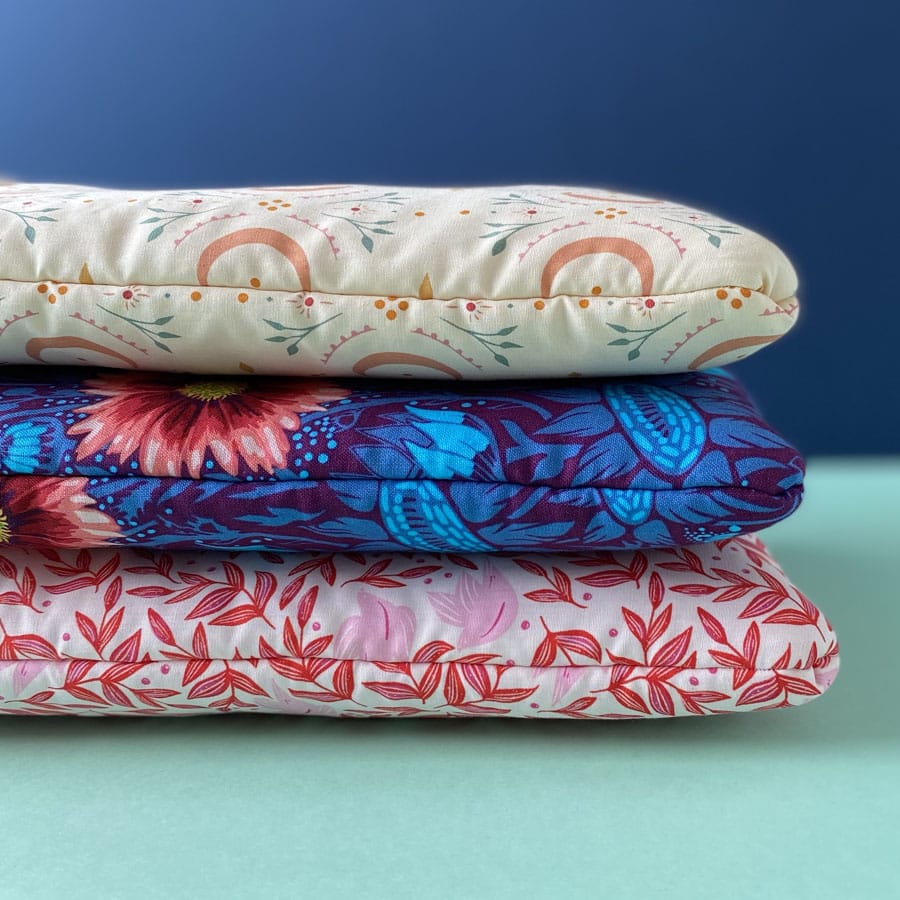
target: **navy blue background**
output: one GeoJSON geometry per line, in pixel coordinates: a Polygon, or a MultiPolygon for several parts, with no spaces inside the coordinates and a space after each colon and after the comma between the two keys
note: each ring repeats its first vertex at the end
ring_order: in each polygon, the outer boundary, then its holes
{"type": "Polygon", "coordinates": [[[69,2],[5,3],[0,14],[0,171],[20,179],[145,187],[348,181],[451,184],[525,181],[603,185],[686,200],[760,231],[782,245],[799,269],[805,309],[793,333],[737,367],[771,420],[806,453],[900,452],[900,294],[897,289],[898,83],[895,42],[900,22],[896,4],[812,2],[503,2],[365,2],[69,2]]]}

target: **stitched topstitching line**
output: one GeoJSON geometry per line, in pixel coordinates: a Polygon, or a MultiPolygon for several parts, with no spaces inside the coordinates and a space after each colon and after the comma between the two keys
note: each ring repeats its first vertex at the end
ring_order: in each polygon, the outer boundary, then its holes
{"type": "MultiPolygon", "coordinates": [[[[338,663],[349,661],[356,664],[407,664],[424,668],[434,664],[444,667],[451,665],[469,665],[458,660],[443,660],[430,663],[407,660],[374,660],[354,658],[319,656],[294,656],[281,654],[276,656],[256,657],[252,656],[236,658],[216,657],[163,658],[140,661],[142,665],[180,664],[185,666],[191,662],[253,663],[264,660],[283,660],[295,662],[322,660],[338,663]]],[[[718,663],[702,666],[689,667],[670,665],[666,666],[644,664],[627,667],[631,669],[651,672],[674,669],[684,673],[694,672],[709,675],[709,668],[716,668],[728,672],[750,669],[756,673],[771,672],[812,672],[819,668],[828,668],[830,661],[819,666],[776,669],[769,668],[724,666],[718,663]]],[[[567,668],[589,671],[593,670],[602,671],[610,670],[624,664],[572,665],[568,663],[559,665],[537,666],[516,662],[511,666],[495,662],[477,663],[489,668],[522,669],[545,671],[567,668]]],[[[81,662],[100,663],[110,667],[124,664],[111,660],[67,656],[54,659],[38,660],[47,664],[81,662]]]]}
{"type": "Polygon", "coordinates": [[[345,478],[300,479],[300,478],[253,481],[214,478],[196,479],[177,476],[136,474],[118,474],[86,475],[82,474],[62,475],[56,473],[43,475],[33,474],[26,475],[14,474],[0,475],[0,486],[6,478],[66,481],[73,478],[125,481],[141,479],[171,483],[230,485],[236,487],[258,488],[262,486],[291,486],[303,488],[309,485],[388,484],[405,484],[410,483],[439,485],[448,484],[469,484],[472,488],[502,486],[530,488],[534,490],[544,490],[551,494],[578,491],[601,491],[682,494],[691,495],[701,491],[720,490],[728,491],[743,497],[756,494],[782,500],[803,489],[801,483],[779,492],[771,493],[761,489],[734,485],[699,485],[688,487],[650,488],[626,488],[603,485],[584,485],[561,487],[533,483],[448,479],[401,479],[353,477],[345,478]]]}
{"type": "MultiPolygon", "coordinates": [[[[278,294],[293,297],[302,293],[315,295],[331,299],[378,299],[387,297],[425,303],[447,303],[457,301],[476,301],[526,303],[541,300],[546,302],[569,299],[576,300],[593,297],[590,288],[582,294],[561,293],[547,297],[537,295],[524,297],[506,296],[481,297],[472,295],[447,297],[434,297],[427,300],[414,295],[394,294],[389,292],[367,293],[330,292],[313,288],[308,291],[277,288],[254,287],[248,284],[206,285],[195,283],[150,283],[139,281],[120,283],[93,282],[84,285],[77,280],[58,280],[48,276],[42,279],[16,279],[0,276],[0,284],[5,283],[32,286],[45,282],[91,288],[125,289],[132,286],[158,288],[244,290],[274,295],[278,294]]],[[[649,294],[623,295],[601,294],[593,298],[599,300],[613,300],[626,302],[648,297],[690,297],[722,289],[747,286],[718,283],[707,287],[695,288],[686,291],[656,292],[649,294]]],[[[780,306],[796,300],[796,294],[778,300],[761,291],[750,289],[753,296],[761,297],[780,306]]]]}

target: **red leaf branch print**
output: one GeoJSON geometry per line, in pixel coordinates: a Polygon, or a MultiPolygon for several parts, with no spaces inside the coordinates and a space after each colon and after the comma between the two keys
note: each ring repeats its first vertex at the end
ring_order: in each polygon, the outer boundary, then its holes
{"type": "Polygon", "coordinates": [[[545,667],[553,665],[558,655],[562,654],[569,665],[577,665],[574,656],[581,656],[599,665],[602,661],[602,651],[599,643],[593,635],[583,630],[566,630],[555,632],[549,629],[543,616],[540,621],[545,631],[545,636],[535,651],[531,663],[531,667],[545,667]]]}
{"type": "Polygon", "coordinates": [[[10,634],[0,622],[2,630],[2,640],[0,640],[0,660],[13,660],[30,659],[57,660],[62,658],[52,644],[40,635],[31,633],[21,634],[10,634]]]}
{"type": "Polygon", "coordinates": [[[667,667],[679,665],[686,654],[690,645],[690,640],[693,628],[688,627],[657,650],[650,659],[649,664],[654,667],[667,667]]]}
{"type": "Polygon", "coordinates": [[[238,691],[254,696],[270,696],[264,689],[246,674],[230,667],[226,662],[223,670],[194,684],[188,693],[188,699],[192,700],[218,698],[227,691],[228,695],[222,698],[217,704],[217,708],[225,709],[247,706],[237,696],[238,691]]]}
{"type": "Polygon", "coordinates": [[[396,681],[364,682],[364,686],[389,700],[416,699],[423,703],[433,695],[440,685],[441,666],[438,662],[440,657],[453,650],[453,645],[440,641],[432,641],[419,648],[413,655],[413,663],[376,663],[377,667],[384,671],[401,675],[409,679],[411,683],[396,681]],[[413,673],[413,665],[420,667],[423,663],[426,667],[421,677],[417,679],[413,673]]]}
{"type": "Polygon", "coordinates": [[[634,582],[636,588],[640,588],[640,580],[648,569],[647,555],[642,552],[636,551],[628,555],[628,563],[619,562],[612,554],[606,554],[572,562],[577,565],[582,566],[601,560],[610,567],[599,570],[585,576],[576,577],[578,582],[587,586],[602,588],[609,588],[632,582],[634,582]]]}
{"type": "Polygon", "coordinates": [[[163,617],[153,608],[148,608],[148,619],[150,624],[151,630],[158,640],[170,646],[177,646],[173,633],[170,627],[163,617]]]}
{"type": "Polygon", "coordinates": [[[59,595],[79,591],[89,587],[98,588],[120,568],[120,557],[118,553],[114,555],[98,568],[95,573],[92,567],[92,557],[89,551],[83,550],[78,553],[74,565],[61,562],[47,565],[47,570],[56,575],[70,579],[58,585],[44,585],[43,589],[52,594],[59,595]]]}
{"type": "Polygon", "coordinates": [[[4,557],[0,556],[2,575],[14,584],[16,590],[0,592],[0,605],[20,605],[25,606],[38,613],[43,612],[34,605],[34,596],[37,585],[36,579],[30,567],[24,567],[21,578],[19,579],[16,565],[4,557]]]}
{"type": "MultiPolygon", "coordinates": [[[[525,560],[516,560],[517,564],[524,568],[529,564],[540,571],[541,576],[552,586],[548,589],[540,589],[523,593],[525,597],[535,602],[550,603],[567,603],[580,608],[587,608],[586,604],[581,604],[576,601],[573,594],[571,580],[567,574],[557,567],[552,567],[552,577],[540,566],[525,560]]],[[[538,574],[535,570],[530,574],[538,574]]]]}
{"type": "Polygon", "coordinates": [[[686,548],[674,549],[666,548],[658,552],[676,557],[676,561],[668,562],[661,562],[658,564],[659,568],[669,571],[691,573],[707,577],[707,573],[699,556],[692,551],[686,548]]]}
{"type": "Polygon", "coordinates": [[[683,549],[610,553],[471,556],[455,560],[445,553],[344,554],[176,551],[164,554],[132,550],[6,550],[0,557],[0,713],[146,715],[178,712],[281,711],[354,717],[502,715],[586,719],[697,715],[801,704],[823,692],[838,671],[837,645],[827,619],[790,583],[756,539],[740,538],[683,549]],[[494,566],[516,609],[503,629],[488,630],[493,614],[472,641],[464,635],[465,616],[450,617],[447,606],[433,602],[438,583],[457,595],[482,603],[479,571],[494,566]],[[360,640],[350,626],[364,619],[369,604],[383,604],[388,630],[378,642],[360,640]],[[461,586],[475,575],[474,591],[461,586]],[[402,586],[377,586],[385,578],[402,586]]]}
{"type": "Polygon", "coordinates": [[[438,565],[424,565],[406,569],[391,575],[383,574],[393,562],[393,558],[386,558],[373,563],[362,575],[343,581],[342,586],[354,583],[364,583],[371,587],[382,588],[396,588],[404,586],[404,581],[423,578],[441,570],[442,566],[438,565]]]}
{"type": "Polygon", "coordinates": [[[752,622],[745,633],[740,651],[729,641],[727,631],[719,620],[708,611],[698,606],[697,613],[706,632],[712,640],[729,648],[729,651],[709,650],[710,656],[721,665],[732,669],[733,688],[736,690],[752,678],[757,666],[757,658],[760,645],[760,631],[756,622],[752,622]]]}

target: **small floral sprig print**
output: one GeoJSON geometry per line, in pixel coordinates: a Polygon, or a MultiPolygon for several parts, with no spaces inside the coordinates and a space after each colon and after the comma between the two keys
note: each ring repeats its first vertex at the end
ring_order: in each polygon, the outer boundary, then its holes
{"type": "MultiPolygon", "coordinates": [[[[491,255],[496,256],[502,253],[507,249],[509,239],[521,231],[557,221],[560,217],[551,218],[520,223],[484,222],[486,228],[496,229],[478,237],[483,239],[497,238],[491,248],[491,255]]],[[[492,198],[492,206],[526,206],[525,214],[529,216],[537,215],[537,207],[543,207],[549,210],[555,210],[559,208],[556,204],[532,199],[521,194],[510,192],[504,197],[492,198]]]]}
{"type": "Polygon", "coordinates": [[[111,315],[127,322],[151,340],[154,345],[165,352],[172,353],[171,348],[162,341],[181,338],[179,334],[163,330],[155,330],[167,324],[173,319],[174,315],[163,316],[151,321],[142,320],[117,313],[98,304],[98,308],[111,315]]]}
{"type": "Polygon", "coordinates": [[[291,357],[299,352],[299,344],[312,332],[342,315],[342,313],[338,313],[315,324],[298,328],[286,325],[272,320],[264,319],[265,323],[275,330],[283,333],[264,339],[269,342],[280,343],[287,343],[286,351],[291,357]]]}
{"type": "Polygon", "coordinates": [[[731,225],[709,226],[701,225],[695,222],[666,217],[662,217],[664,220],[688,226],[700,230],[706,234],[708,242],[714,247],[718,249],[721,245],[721,239],[718,235],[736,235],[741,233],[738,229],[731,225]]]}
{"type": "Polygon", "coordinates": [[[509,360],[495,349],[521,349],[522,345],[509,341],[498,342],[489,339],[497,337],[505,337],[513,333],[519,326],[508,326],[495,332],[480,332],[460,326],[444,318],[440,320],[472,337],[487,350],[491,353],[495,361],[504,366],[509,366],[509,360]]]}
{"type": "Polygon", "coordinates": [[[60,208],[58,207],[51,207],[34,211],[40,215],[32,215],[5,208],[0,208],[0,212],[5,212],[18,218],[22,223],[24,227],[24,238],[33,245],[36,237],[36,228],[30,223],[35,222],[56,222],[56,219],[45,214],[56,211],[60,208]]]}
{"type": "Polygon", "coordinates": [[[607,346],[627,346],[637,344],[628,351],[627,360],[632,361],[638,358],[645,343],[649,339],[685,314],[683,311],[666,322],[654,327],[643,329],[630,328],[616,323],[607,323],[609,328],[621,334],[632,334],[637,336],[630,338],[618,338],[608,342],[607,346]]]}
{"type": "Polygon", "coordinates": [[[150,231],[147,237],[147,243],[151,242],[160,237],[168,226],[183,219],[202,214],[206,214],[213,211],[219,207],[196,209],[192,211],[184,212],[178,212],[155,207],[148,207],[149,211],[159,214],[143,220],[138,224],[145,224],[162,223],[150,231]]]}
{"type": "Polygon", "coordinates": [[[518,193],[509,192],[506,197],[498,198],[492,198],[492,205],[498,206],[503,205],[526,205],[529,207],[536,207],[541,206],[553,209],[559,209],[558,204],[545,201],[534,200],[518,193]]]}
{"type": "Polygon", "coordinates": [[[485,227],[498,229],[479,236],[481,238],[499,237],[491,246],[491,255],[496,256],[504,252],[507,248],[509,239],[519,232],[537,226],[557,221],[559,217],[520,224],[492,222],[486,222],[485,227]]]}
{"type": "Polygon", "coordinates": [[[392,207],[393,217],[368,221],[335,213],[324,213],[324,215],[347,222],[359,233],[362,246],[367,252],[372,253],[374,248],[374,241],[371,235],[394,235],[393,231],[383,226],[393,226],[396,221],[396,214],[405,203],[407,198],[401,197],[398,191],[389,191],[375,197],[368,197],[346,201],[354,204],[349,211],[353,213],[361,212],[364,208],[359,204],[372,205],[381,205],[392,207]]]}

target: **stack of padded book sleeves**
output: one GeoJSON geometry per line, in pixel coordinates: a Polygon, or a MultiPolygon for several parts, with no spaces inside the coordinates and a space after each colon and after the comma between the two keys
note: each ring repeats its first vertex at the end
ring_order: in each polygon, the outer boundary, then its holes
{"type": "Polygon", "coordinates": [[[802,494],[803,462],[796,450],[767,424],[727,366],[778,339],[797,319],[796,275],[780,250],[753,232],[681,204],[593,189],[539,186],[437,189],[351,185],[150,192],[33,184],[0,185],[0,713],[161,715],[250,711],[340,716],[488,716],[601,719],[708,714],[798,705],[822,694],[838,671],[837,641],[825,617],[787,578],[755,533],[795,511],[802,494]]]}

